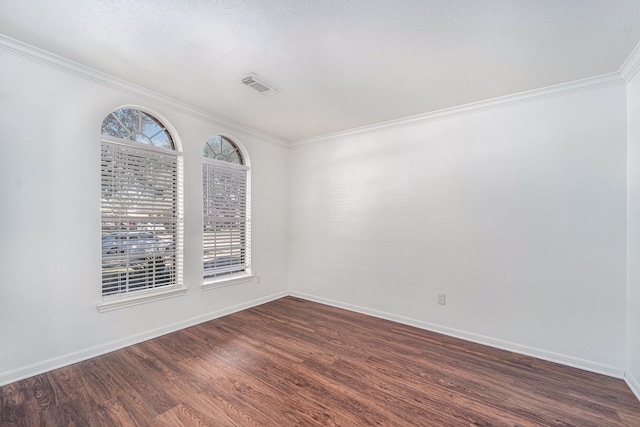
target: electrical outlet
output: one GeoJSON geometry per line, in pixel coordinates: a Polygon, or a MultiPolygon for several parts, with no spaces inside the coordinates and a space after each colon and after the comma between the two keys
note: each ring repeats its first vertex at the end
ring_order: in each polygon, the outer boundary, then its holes
{"type": "Polygon", "coordinates": [[[446,295],[444,294],[438,294],[438,304],[441,305],[446,305],[446,295]]]}
{"type": "Polygon", "coordinates": [[[256,284],[257,282],[258,284],[261,283],[261,276],[260,274],[256,274],[255,277],[256,284]]]}

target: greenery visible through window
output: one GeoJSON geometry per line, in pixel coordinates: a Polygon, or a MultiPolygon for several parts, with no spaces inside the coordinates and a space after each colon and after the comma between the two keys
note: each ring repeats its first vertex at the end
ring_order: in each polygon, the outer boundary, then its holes
{"type": "Polygon", "coordinates": [[[102,291],[103,296],[120,295],[163,287],[168,287],[178,284],[180,257],[181,220],[179,210],[180,153],[174,149],[174,142],[166,128],[159,120],[147,113],[136,109],[124,108],[113,111],[105,118],[102,125],[101,155],[102,291]]]}
{"type": "Polygon", "coordinates": [[[110,113],[104,120],[102,126],[102,134],[163,148],[174,149],[173,140],[163,124],[157,119],[149,114],[139,110],[127,108],[121,108],[110,113]]]}
{"type": "Polygon", "coordinates": [[[250,212],[248,200],[248,168],[244,163],[242,155],[237,145],[225,137],[214,135],[205,142],[203,150],[203,237],[204,251],[203,255],[205,279],[240,273],[248,273],[250,266],[250,212]]]}
{"type": "Polygon", "coordinates": [[[240,151],[236,145],[228,139],[218,135],[213,135],[206,142],[203,149],[203,157],[220,160],[240,165],[244,164],[240,151]]]}

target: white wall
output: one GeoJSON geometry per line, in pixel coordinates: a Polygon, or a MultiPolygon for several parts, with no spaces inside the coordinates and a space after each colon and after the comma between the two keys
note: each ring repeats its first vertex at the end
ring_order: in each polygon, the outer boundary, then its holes
{"type": "Polygon", "coordinates": [[[293,147],[291,158],[290,209],[290,286],[295,293],[408,322],[620,376],[625,368],[626,276],[626,97],[624,84],[607,87],[438,120],[381,129],[293,147]],[[437,293],[446,293],[447,306],[437,306],[437,293]]]}
{"type": "MultiPolygon", "coordinates": [[[[616,375],[626,367],[631,380],[640,378],[640,272],[630,261],[628,290],[625,284],[626,234],[626,88],[621,85],[443,119],[345,136],[288,150],[254,134],[200,118],[147,97],[126,93],[0,50],[0,236],[0,384],[269,299],[289,292],[314,298],[518,350],[616,375]],[[120,105],[141,105],[156,112],[176,128],[185,152],[185,283],[190,289],[185,296],[99,314],[95,304],[100,300],[99,129],[103,116],[120,105]],[[200,155],[202,142],[213,133],[225,133],[243,144],[250,154],[253,178],[253,267],[263,281],[201,292],[200,155]],[[447,306],[437,306],[437,293],[447,293],[447,306]]],[[[640,83],[637,77],[629,86],[629,260],[640,251],[636,218],[640,205],[640,189],[633,184],[640,173],[640,121],[640,83]]]]}
{"type": "Polygon", "coordinates": [[[636,74],[628,86],[628,216],[628,278],[627,313],[628,317],[627,326],[627,379],[640,399],[640,262],[637,262],[640,258],[640,75],[636,74]]]}
{"type": "Polygon", "coordinates": [[[0,271],[0,384],[85,357],[187,324],[275,297],[286,292],[286,183],[288,179],[288,150],[264,138],[204,120],[150,99],[128,94],[0,50],[0,121],[2,154],[0,158],[0,271]],[[122,105],[139,105],[151,109],[174,126],[184,149],[185,209],[184,281],[189,290],[184,296],[103,313],[97,311],[101,288],[99,133],[102,120],[111,110],[122,105]],[[225,133],[245,146],[251,159],[253,182],[253,271],[261,275],[261,283],[245,283],[205,292],[201,291],[201,149],[206,138],[215,133],[225,133]]]}

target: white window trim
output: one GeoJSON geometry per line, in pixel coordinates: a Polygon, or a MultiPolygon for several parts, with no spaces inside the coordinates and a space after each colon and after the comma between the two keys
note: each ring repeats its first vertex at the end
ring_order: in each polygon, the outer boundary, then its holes
{"type": "Polygon", "coordinates": [[[246,192],[247,196],[246,203],[246,217],[247,225],[245,239],[246,237],[246,245],[247,249],[246,253],[245,270],[240,273],[226,275],[222,275],[217,277],[207,277],[203,278],[203,283],[201,287],[203,291],[232,285],[252,281],[255,275],[251,273],[251,169],[248,165],[231,163],[226,161],[204,157],[202,162],[232,169],[243,170],[247,172],[246,182],[247,182],[246,192]]]}
{"type": "Polygon", "coordinates": [[[148,290],[130,294],[122,295],[114,295],[97,304],[97,308],[100,313],[142,304],[154,301],[170,298],[182,296],[187,293],[188,289],[184,285],[179,287],[174,287],[167,289],[158,289],[150,291],[148,290]]]}
{"type": "Polygon", "coordinates": [[[215,278],[205,279],[201,287],[202,291],[205,291],[248,282],[253,282],[255,275],[248,271],[239,274],[223,276],[215,278]]]}
{"type": "Polygon", "coordinates": [[[208,163],[220,165],[220,166],[229,168],[249,171],[250,167],[246,165],[233,163],[226,161],[211,158],[203,157],[202,159],[203,161],[208,163]]]}
{"type": "MultiPolygon", "coordinates": [[[[177,191],[178,195],[177,204],[177,217],[178,221],[177,228],[178,232],[176,246],[176,258],[177,262],[176,275],[176,283],[172,286],[141,290],[126,294],[118,294],[106,296],[102,296],[102,301],[97,304],[97,308],[100,313],[142,304],[154,301],[185,295],[188,289],[183,282],[183,259],[184,217],[183,213],[184,207],[184,191],[183,187],[184,183],[183,172],[183,153],[177,149],[169,150],[164,148],[138,143],[134,147],[145,150],[164,152],[170,152],[177,157],[178,178],[177,191]]],[[[131,141],[125,140],[107,135],[100,134],[100,139],[108,142],[126,145],[132,145],[131,141]]]]}

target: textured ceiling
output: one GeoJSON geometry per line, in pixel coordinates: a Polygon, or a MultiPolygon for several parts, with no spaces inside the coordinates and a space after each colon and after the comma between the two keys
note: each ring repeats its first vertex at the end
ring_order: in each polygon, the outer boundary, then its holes
{"type": "Polygon", "coordinates": [[[606,0],[276,0],[5,0],[0,1],[0,29],[1,33],[241,123],[289,142],[307,138],[617,71],[640,38],[640,1],[606,0]],[[238,77],[253,71],[282,90],[267,98],[241,84],[238,77]]]}

